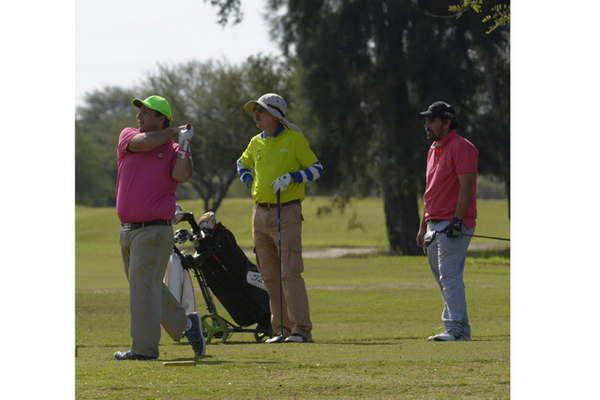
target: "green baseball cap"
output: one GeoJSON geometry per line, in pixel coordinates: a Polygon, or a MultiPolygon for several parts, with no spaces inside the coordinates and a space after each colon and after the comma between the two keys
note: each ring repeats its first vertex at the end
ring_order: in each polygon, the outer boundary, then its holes
{"type": "Polygon", "coordinates": [[[172,119],[172,110],[170,105],[166,99],[160,96],[156,95],[152,95],[143,100],[136,98],[132,99],[132,104],[137,107],[140,108],[142,105],[150,109],[158,112],[165,116],[169,121],[172,119]]]}

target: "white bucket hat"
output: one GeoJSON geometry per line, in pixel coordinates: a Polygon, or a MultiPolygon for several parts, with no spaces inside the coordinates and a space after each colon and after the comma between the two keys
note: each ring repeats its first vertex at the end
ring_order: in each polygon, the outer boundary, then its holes
{"type": "Polygon", "coordinates": [[[283,125],[290,129],[298,131],[299,127],[291,123],[286,119],[287,109],[287,104],[283,97],[274,93],[266,93],[256,100],[252,100],[245,103],[243,107],[248,114],[253,117],[256,105],[260,105],[272,115],[281,121],[283,125]]]}

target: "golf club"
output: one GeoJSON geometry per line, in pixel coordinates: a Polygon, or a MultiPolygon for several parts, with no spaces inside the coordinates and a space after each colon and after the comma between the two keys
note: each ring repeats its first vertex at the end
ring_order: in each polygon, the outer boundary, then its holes
{"type": "MultiPolygon", "coordinates": [[[[427,254],[427,249],[429,245],[434,239],[437,234],[446,232],[442,231],[428,231],[425,235],[423,240],[424,242],[423,251],[426,256],[427,254]]],[[[479,235],[464,233],[461,234],[468,237],[482,238],[498,240],[505,241],[510,241],[510,238],[506,238],[484,235],[479,235]]]]}
{"type": "Polygon", "coordinates": [[[284,336],[283,327],[283,286],[282,281],[283,267],[282,244],[281,219],[281,201],[280,190],[277,190],[276,194],[277,200],[277,214],[278,248],[278,253],[280,265],[279,283],[280,285],[280,333],[282,340],[284,336]]]}
{"type": "Polygon", "coordinates": [[[492,236],[480,235],[463,233],[462,235],[470,237],[481,238],[491,239],[503,241],[510,241],[510,239],[509,238],[505,238],[492,236]]]}

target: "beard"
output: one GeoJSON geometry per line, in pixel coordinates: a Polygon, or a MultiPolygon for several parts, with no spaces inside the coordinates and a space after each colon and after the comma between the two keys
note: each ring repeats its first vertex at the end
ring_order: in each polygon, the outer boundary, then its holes
{"type": "Polygon", "coordinates": [[[438,140],[438,136],[431,130],[430,129],[426,129],[426,139],[432,141],[436,141],[438,140]]]}

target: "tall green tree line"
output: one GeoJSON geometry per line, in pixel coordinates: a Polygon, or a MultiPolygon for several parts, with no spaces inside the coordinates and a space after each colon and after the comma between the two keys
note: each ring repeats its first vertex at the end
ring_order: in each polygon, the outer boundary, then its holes
{"type": "MultiPolygon", "coordinates": [[[[424,158],[428,144],[424,140],[422,122],[416,114],[433,101],[443,99],[455,105],[459,115],[461,132],[476,143],[481,152],[480,170],[500,175],[509,186],[509,81],[508,34],[506,29],[487,34],[479,18],[470,13],[457,19],[435,17],[448,13],[448,2],[444,0],[415,1],[411,0],[292,0],[284,1],[266,0],[272,37],[277,38],[286,58],[296,61],[309,108],[314,115],[318,151],[328,171],[323,182],[336,186],[342,198],[347,198],[357,185],[367,180],[377,183],[383,198],[390,249],[395,253],[418,254],[415,237],[419,222],[417,202],[423,188],[424,158]]],[[[222,23],[237,5],[229,2],[211,1],[219,8],[222,23]]]]}
{"type": "Polygon", "coordinates": [[[250,57],[239,65],[231,65],[225,62],[200,62],[194,61],[172,66],[159,66],[157,72],[148,76],[140,86],[131,88],[109,87],[99,89],[85,96],[83,105],[77,109],[76,132],[76,200],[78,204],[91,205],[115,205],[114,187],[116,176],[116,146],[120,131],[127,126],[137,126],[135,115],[137,110],[131,105],[131,98],[160,94],[168,99],[174,111],[174,124],[192,122],[196,132],[192,144],[194,170],[190,184],[203,202],[203,210],[217,210],[236,176],[235,161],[240,155],[251,137],[257,133],[257,129],[251,119],[243,111],[243,104],[260,93],[276,91],[289,98],[290,73],[287,64],[266,56],[258,55],[250,57]]]}

